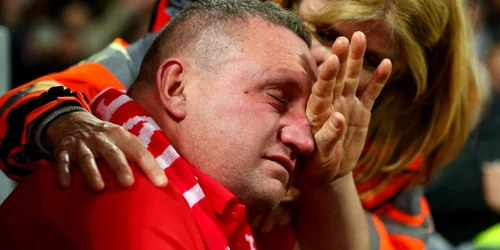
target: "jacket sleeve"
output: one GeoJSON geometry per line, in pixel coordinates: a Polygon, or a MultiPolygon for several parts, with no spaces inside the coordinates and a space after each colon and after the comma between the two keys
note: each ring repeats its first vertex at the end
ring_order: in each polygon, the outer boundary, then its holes
{"type": "Polygon", "coordinates": [[[59,73],[49,74],[12,90],[3,95],[0,99],[0,143],[0,168],[11,178],[15,180],[27,175],[38,165],[45,160],[37,158],[30,148],[30,141],[31,131],[36,121],[52,110],[65,105],[79,105],[89,110],[88,102],[101,91],[109,87],[125,89],[124,84],[129,85],[134,78],[134,73],[139,66],[130,57],[127,50],[127,44],[120,39],[116,39],[113,43],[103,50],[77,65],[59,73]],[[56,86],[62,86],[69,88],[72,92],[61,87],[56,91],[47,91],[56,86]]]}
{"type": "Polygon", "coordinates": [[[419,186],[402,192],[397,195],[389,202],[382,205],[374,211],[366,213],[368,221],[370,233],[370,242],[371,250],[424,250],[426,246],[426,242],[429,235],[434,230],[434,226],[427,201],[424,196],[424,188],[419,186]]]}
{"type": "MultiPolygon", "coordinates": [[[[370,244],[370,250],[424,250],[426,247],[426,241],[433,229],[433,224],[428,204],[423,194],[423,187],[417,187],[400,193],[393,199],[387,201],[378,208],[371,211],[365,210],[367,220],[369,228],[370,244]]],[[[289,226],[284,227],[277,224],[270,233],[262,233],[258,230],[254,231],[259,249],[300,249],[296,244],[296,236],[293,228],[289,226]]]]}

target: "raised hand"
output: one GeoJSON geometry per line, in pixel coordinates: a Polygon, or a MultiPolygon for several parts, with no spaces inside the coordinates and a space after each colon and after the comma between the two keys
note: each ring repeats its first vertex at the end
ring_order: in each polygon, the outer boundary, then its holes
{"type": "Polygon", "coordinates": [[[381,62],[370,79],[359,88],[359,82],[366,45],[366,36],[361,32],[354,32],[350,44],[347,38],[339,37],[332,47],[332,53],[320,68],[318,80],[314,85],[308,103],[306,112],[312,127],[316,144],[314,152],[307,158],[302,172],[299,176],[299,183],[304,181],[311,186],[326,184],[350,173],[356,165],[364,146],[368,130],[372,108],[376,99],[385,85],[390,75],[392,68],[390,60],[386,59],[381,62]]]}
{"type": "Polygon", "coordinates": [[[91,189],[98,191],[103,189],[105,185],[96,164],[96,159],[103,159],[114,174],[122,187],[128,187],[132,185],[134,180],[130,166],[127,160],[137,165],[146,175],[151,182],[158,187],[164,186],[168,183],[165,173],[157,164],[154,158],[151,154],[142,144],[138,138],[121,127],[111,123],[100,120],[89,113],[85,112],[74,112],[62,116],[53,121],[47,128],[46,140],[48,145],[54,147],[54,155],[56,162],[59,183],[62,188],[70,187],[71,181],[70,167],[75,165],[79,167],[83,177],[91,189]]]}

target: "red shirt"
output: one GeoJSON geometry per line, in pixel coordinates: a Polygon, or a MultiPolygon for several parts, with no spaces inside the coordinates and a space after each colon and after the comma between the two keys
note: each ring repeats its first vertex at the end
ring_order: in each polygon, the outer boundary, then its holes
{"type": "MultiPolygon", "coordinates": [[[[61,190],[57,185],[55,167],[47,164],[22,181],[0,208],[0,240],[3,249],[158,249],[205,249],[204,243],[190,209],[183,196],[173,184],[160,189],[153,186],[146,177],[135,171],[136,182],[133,187],[125,190],[119,187],[115,178],[105,166],[100,169],[106,184],[106,190],[101,193],[91,192],[78,173],[73,175],[73,186],[68,190],[61,190]]],[[[212,206],[217,221],[225,233],[232,249],[255,249],[249,243],[251,235],[246,229],[245,208],[237,203],[233,195],[219,184],[198,170],[194,170],[199,182],[212,206]]]]}
{"type": "Polygon", "coordinates": [[[67,191],[62,190],[57,186],[55,165],[49,163],[43,164],[31,175],[24,179],[0,208],[0,241],[5,242],[6,248],[25,249],[158,249],[255,249],[251,230],[246,220],[245,207],[237,202],[236,197],[221,185],[194,167],[177,154],[163,133],[141,107],[120,90],[109,89],[102,92],[96,97],[93,107],[97,115],[122,126],[139,137],[141,141],[155,157],[158,164],[164,168],[170,180],[170,185],[161,189],[155,188],[141,173],[135,172],[136,182],[132,188],[124,190],[120,189],[107,167],[100,168],[107,187],[104,193],[94,193],[89,190],[79,174],[73,174],[74,185],[67,191]]]}
{"type": "Polygon", "coordinates": [[[232,250],[241,249],[256,250],[256,245],[252,233],[246,219],[246,210],[245,206],[238,203],[234,195],[220,184],[196,168],[192,167],[191,169],[197,178],[200,185],[205,193],[205,195],[212,207],[218,222],[226,237],[232,250]]]}

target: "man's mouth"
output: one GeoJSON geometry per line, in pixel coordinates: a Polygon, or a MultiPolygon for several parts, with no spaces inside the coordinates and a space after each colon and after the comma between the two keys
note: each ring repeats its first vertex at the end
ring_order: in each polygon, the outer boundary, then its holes
{"type": "Polygon", "coordinates": [[[270,156],[266,156],[265,158],[269,160],[273,161],[279,164],[285,168],[289,174],[292,173],[293,170],[295,166],[295,163],[287,157],[282,155],[274,155],[270,156]]]}

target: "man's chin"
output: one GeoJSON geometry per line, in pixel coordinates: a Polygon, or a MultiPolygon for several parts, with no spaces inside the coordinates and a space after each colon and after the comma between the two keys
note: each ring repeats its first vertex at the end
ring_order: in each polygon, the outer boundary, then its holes
{"type": "Polygon", "coordinates": [[[259,215],[270,211],[275,208],[279,205],[281,200],[285,197],[286,193],[286,189],[281,184],[278,188],[273,188],[271,191],[270,189],[260,192],[258,196],[253,198],[252,201],[248,201],[246,205],[247,209],[248,218],[253,218],[259,215]]]}

